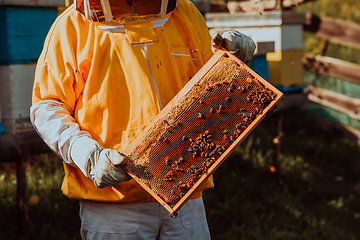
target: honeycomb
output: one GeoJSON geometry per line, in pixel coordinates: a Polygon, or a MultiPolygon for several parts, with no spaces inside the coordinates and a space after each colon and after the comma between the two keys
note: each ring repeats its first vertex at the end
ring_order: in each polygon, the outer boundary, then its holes
{"type": "Polygon", "coordinates": [[[283,97],[282,93],[269,84],[240,61],[229,53],[219,50],[212,58],[159,115],[130,145],[124,152],[130,157],[126,167],[127,172],[168,210],[171,215],[176,213],[201,183],[205,181],[250,132],[283,97]]]}

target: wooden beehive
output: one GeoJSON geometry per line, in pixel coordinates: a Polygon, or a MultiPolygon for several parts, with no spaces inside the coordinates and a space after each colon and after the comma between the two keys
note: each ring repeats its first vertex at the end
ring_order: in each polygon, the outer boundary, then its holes
{"type": "Polygon", "coordinates": [[[22,64],[0,65],[0,90],[1,118],[0,120],[5,128],[4,134],[13,134],[26,131],[34,131],[30,121],[30,117],[31,97],[36,65],[35,63],[32,64],[22,64]]]}
{"type": "Polygon", "coordinates": [[[146,190],[174,216],[200,184],[204,182],[266,115],[282,98],[283,94],[263,79],[230,53],[219,50],[144,130],[124,151],[130,158],[126,165],[126,171],[146,190]]]}
{"type": "Polygon", "coordinates": [[[0,16],[2,16],[0,23],[0,28],[2,32],[0,35],[0,82],[0,133],[11,134],[28,131],[33,131],[29,116],[29,109],[31,105],[31,95],[36,63],[43,47],[45,38],[58,13],[57,6],[65,5],[63,0],[41,0],[37,1],[19,0],[0,0],[0,16]]]}

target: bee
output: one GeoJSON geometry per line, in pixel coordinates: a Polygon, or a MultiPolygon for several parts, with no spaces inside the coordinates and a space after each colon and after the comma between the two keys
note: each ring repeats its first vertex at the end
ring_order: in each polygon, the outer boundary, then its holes
{"type": "Polygon", "coordinates": [[[235,84],[233,83],[231,83],[228,89],[228,92],[232,92],[235,86],[235,84]]]}
{"type": "Polygon", "coordinates": [[[183,172],[185,171],[177,166],[175,166],[174,169],[174,171],[179,172],[183,172]]]}
{"type": "Polygon", "coordinates": [[[174,179],[170,177],[166,177],[162,180],[165,181],[169,182],[174,180],[174,179]]]}
{"type": "Polygon", "coordinates": [[[201,119],[205,118],[203,114],[202,113],[198,113],[198,118],[201,119]]]}
{"type": "Polygon", "coordinates": [[[212,91],[213,89],[213,87],[212,86],[208,86],[206,89],[206,91],[212,91]]]}
{"type": "Polygon", "coordinates": [[[237,130],[233,133],[234,137],[238,137],[239,135],[238,131],[240,130],[237,130]]]}
{"type": "Polygon", "coordinates": [[[243,93],[245,92],[245,88],[243,86],[239,86],[238,88],[238,92],[239,90],[242,94],[243,93]]]}
{"type": "Polygon", "coordinates": [[[206,161],[205,163],[204,161],[204,166],[207,168],[211,167],[212,163],[210,161],[206,161]]]}
{"type": "Polygon", "coordinates": [[[231,100],[231,98],[230,97],[226,97],[225,100],[225,102],[230,102],[231,100]]]}

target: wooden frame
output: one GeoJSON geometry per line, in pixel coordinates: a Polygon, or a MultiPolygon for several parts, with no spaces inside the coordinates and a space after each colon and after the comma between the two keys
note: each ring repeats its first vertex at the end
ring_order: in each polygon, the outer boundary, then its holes
{"type": "MultiPolygon", "coordinates": [[[[169,211],[171,216],[176,216],[176,212],[181,208],[196,190],[223,162],[257,125],[276,104],[283,98],[283,94],[262,78],[234,56],[227,52],[226,51],[218,50],[214,55],[200,70],[184,87],[151,122],[124,151],[124,153],[132,158],[133,154],[137,147],[146,145],[146,148],[154,147],[149,143],[151,137],[153,137],[152,130],[162,122],[166,115],[176,107],[178,103],[189,91],[198,86],[202,77],[210,71],[209,69],[218,62],[220,58],[227,57],[237,62],[240,68],[244,68],[262,84],[266,88],[270,89],[276,96],[268,106],[264,109],[262,113],[255,118],[246,128],[227,148],[215,162],[211,167],[207,169],[191,188],[181,198],[176,204],[167,204],[162,197],[158,196],[150,186],[142,181],[144,180],[132,172],[129,167],[125,167],[126,171],[152,196],[163,206],[169,211]]],[[[136,161],[136,159],[132,159],[131,161],[136,161]]]]}

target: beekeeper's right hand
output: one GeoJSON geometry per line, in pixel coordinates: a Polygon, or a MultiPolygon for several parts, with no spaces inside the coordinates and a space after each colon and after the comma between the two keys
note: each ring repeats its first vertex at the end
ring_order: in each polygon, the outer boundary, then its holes
{"type": "Polygon", "coordinates": [[[88,132],[80,130],[79,126],[72,116],[72,112],[64,103],[52,100],[43,100],[33,105],[30,110],[30,119],[35,129],[47,145],[67,163],[80,169],[84,175],[93,180],[95,185],[100,188],[108,186],[114,186],[122,182],[132,179],[121,167],[127,157],[116,150],[103,148],[97,141],[93,140],[88,132]]]}
{"type": "Polygon", "coordinates": [[[85,175],[93,180],[95,185],[99,188],[103,188],[107,186],[115,186],[122,182],[130,180],[132,178],[122,169],[121,165],[125,164],[126,155],[122,154],[116,150],[112,149],[106,149],[100,146],[98,142],[86,136],[82,136],[84,137],[77,138],[72,145],[70,151],[70,155],[74,163],[82,170],[85,175]]]}

